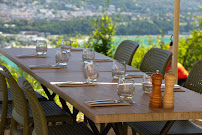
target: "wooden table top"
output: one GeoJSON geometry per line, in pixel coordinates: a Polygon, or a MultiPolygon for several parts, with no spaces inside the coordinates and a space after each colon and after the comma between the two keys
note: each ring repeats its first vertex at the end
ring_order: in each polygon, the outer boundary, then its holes
{"type": "MultiPolygon", "coordinates": [[[[54,92],[59,95],[65,100],[71,104],[80,111],[82,112],[89,118],[96,123],[126,122],[141,121],[151,121],[174,120],[181,120],[198,119],[202,119],[202,95],[182,87],[180,88],[187,92],[175,92],[175,105],[173,109],[155,108],[149,108],[150,95],[143,92],[141,86],[142,78],[135,78],[135,95],[133,99],[136,103],[129,106],[98,107],[88,107],[84,102],[89,100],[106,99],[118,99],[116,90],[117,84],[117,80],[112,79],[111,71],[112,63],[110,62],[99,63],[99,66],[102,67],[102,71],[99,76],[98,81],[96,86],[86,87],[59,87],[54,84],[58,82],[73,81],[84,81],[82,69],[82,65],[81,56],[82,52],[71,52],[72,55],[69,61],[66,69],[48,69],[30,70],[27,66],[41,63],[50,64],[55,64],[54,56],[56,49],[49,49],[47,54],[48,58],[29,58],[24,59],[15,57],[16,55],[23,54],[33,53],[36,51],[33,49],[1,49],[0,52],[11,60],[24,70],[27,72],[44,85],[49,88],[54,92]]],[[[134,70],[134,72],[127,72],[130,74],[139,75],[143,73],[137,72],[138,70],[132,67],[128,66],[127,69],[134,70]]],[[[96,58],[107,58],[106,56],[96,53],[96,58]]]]}

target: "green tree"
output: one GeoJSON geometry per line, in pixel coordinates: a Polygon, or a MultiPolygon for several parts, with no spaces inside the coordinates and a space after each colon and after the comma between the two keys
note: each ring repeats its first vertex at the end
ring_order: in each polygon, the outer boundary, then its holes
{"type": "Polygon", "coordinates": [[[192,67],[198,60],[202,59],[202,52],[201,54],[202,48],[202,30],[194,30],[193,32],[192,30],[191,36],[186,39],[183,39],[179,41],[178,61],[183,64],[185,68],[189,71],[190,71],[192,67]]]}
{"type": "Polygon", "coordinates": [[[109,4],[110,0],[106,0],[105,11],[105,12],[100,15],[102,16],[99,16],[96,18],[91,22],[92,32],[89,39],[86,43],[86,47],[93,48],[94,48],[95,51],[111,57],[113,57],[113,53],[115,50],[116,49],[114,45],[113,46],[114,42],[113,36],[114,36],[116,32],[117,20],[119,17],[120,13],[117,15],[115,15],[109,16],[109,10],[108,12],[109,4]],[[115,21],[113,21],[112,17],[115,17],[115,21]]]}

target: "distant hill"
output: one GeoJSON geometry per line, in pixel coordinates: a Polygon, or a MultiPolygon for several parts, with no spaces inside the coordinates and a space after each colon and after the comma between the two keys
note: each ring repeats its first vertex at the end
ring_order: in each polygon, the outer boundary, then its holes
{"type": "MultiPolygon", "coordinates": [[[[125,12],[126,11],[136,11],[147,12],[149,11],[154,13],[158,11],[158,12],[160,11],[165,13],[170,10],[173,11],[174,7],[174,0],[110,0],[110,4],[115,5],[117,9],[118,8],[123,8],[125,12]]],[[[198,11],[200,10],[201,0],[194,0],[190,1],[186,0],[181,0],[181,11],[184,12],[193,12],[198,11]]],[[[80,7],[80,6],[93,5],[97,7],[101,5],[103,6],[106,2],[106,0],[62,0],[65,1],[65,2],[74,4],[80,7]]]]}

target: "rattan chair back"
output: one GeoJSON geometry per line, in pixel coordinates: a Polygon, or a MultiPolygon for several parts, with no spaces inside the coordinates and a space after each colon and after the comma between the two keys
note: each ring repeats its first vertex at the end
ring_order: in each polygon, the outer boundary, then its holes
{"type": "MultiPolygon", "coordinates": [[[[2,106],[0,112],[1,110],[0,120],[1,118],[0,123],[0,135],[4,135],[4,131],[7,117],[8,105],[8,96],[7,85],[6,80],[3,74],[0,72],[0,99],[3,101],[1,105],[2,106]]],[[[5,67],[6,66],[0,65],[0,71],[3,71],[5,67]]]]}
{"type": "Polygon", "coordinates": [[[153,48],[151,49],[146,53],[141,62],[140,69],[143,72],[154,72],[155,74],[156,70],[159,70],[159,74],[160,72],[163,76],[164,75],[168,64],[171,59],[172,55],[172,53],[166,50],[165,50],[158,48],[153,48]]]}
{"type": "Polygon", "coordinates": [[[189,89],[199,93],[202,94],[202,60],[199,60],[199,61],[195,63],[193,67],[192,67],[188,77],[186,81],[185,87],[189,89]]]}
{"type": "Polygon", "coordinates": [[[7,80],[10,87],[11,92],[13,97],[13,107],[11,123],[11,134],[15,132],[18,132],[17,128],[17,124],[16,123],[23,125],[23,130],[24,134],[30,133],[29,132],[29,113],[27,103],[27,101],[23,92],[19,86],[18,85],[14,78],[13,78],[11,74],[7,68],[4,68],[4,71],[0,71],[5,77],[7,80]]]}
{"type": "Polygon", "coordinates": [[[129,40],[124,40],[126,41],[122,41],[118,47],[115,53],[114,58],[115,59],[121,62],[124,61],[125,61],[126,64],[131,65],[133,57],[136,51],[139,46],[140,45],[136,42],[129,40]]]}
{"type": "Polygon", "coordinates": [[[32,86],[31,85],[25,78],[21,77],[19,77],[17,82],[21,89],[24,90],[27,96],[31,109],[34,121],[34,129],[32,134],[35,135],[35,134],[38,135],[48,135],[48,131],[46,119],[42,108],[39,102],[32,86]]]}

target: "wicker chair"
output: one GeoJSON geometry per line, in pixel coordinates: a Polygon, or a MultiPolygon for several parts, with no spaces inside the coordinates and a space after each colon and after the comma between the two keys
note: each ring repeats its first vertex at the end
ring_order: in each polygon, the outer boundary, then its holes
{"type": "Polygon", "coordinates": [[[172,55],[172,53],[166,50],[165,50],[158,48],[153,48],[151,49],[146,53],[141,62],[140,69],[143,72],[156,72],[156,70],[159,70],[159,74],[160,72],[163,76],[165,74],[166,68],[168,64],[168,63],[171,59],[172,55]]]}
{"type": "Polygon", "coordinates": [[[188,77],[186,81],[185,87],[201,94],[202,94],[202,60],[200,60],[196,63],[195,63],[190,72],[188,77]]]}
{"type": "MultiPolygon", "coordinates": [[[[7,95],[9,105],[11,102],[12,104],[13,97],[12,99],[12,94],[10,90],[10,88],[7,89],[8,97],[7,95]]],[[[41,101],[47,101],[47,98],[43,97],[43,96],[36,92],[37,98],[41,101]]],[[[1,65],[0,64],[0,68],[1,68],[6,71],[9,72],[7,68],[5,66],[1,65]]],[[[3,100],[0,98],[0,104],[1,104],[3,100]]],[[[1,90],[0,89],[0,91],[1,91],[1,90]]]]}
{"type": "Polygon", "coordinates": [[[133,57],[136,51],[139,46],[140,45],[136,42],[130,40],[126,40],[122,42],[121,42],[117,49],[115,53],[114,58],[115,59],[119,61],[125,61],[126,64],[131,65],[133,57]]]}
{"type": "Polygon", "coordinates": [[[33,88],[27,80],[22,77],[20,77],[17,82],[18,82],[18,84],[26,93],[28,97],[28,100],[30,104],[31,109],[33,114],[34,122],[34,129],[32,133],[34,135],[57,135],[55,134],[62,135],[89,135],[93,134],[91,130],[83,123],[79,123],[67,124],[51,126],[48,127],[47,124],[46,118],[44,114],[43,110],[34,92],[34,90],[33,88]]]}
{"type": "MultiPolygon", "coordinates": [[[[159,134],[161,130],[166,123],[166,121],[151,121],[147,122],[133,122],[127,123],[132,129],[134,135],[137,132],[142,135],[148,135],[159,134]]],[[[199,60],[192,68],[187,79],[185,87],[199,93],[202,93],[202,60],[199,60]]],[[[173,125],[168,132],[168,134],[182,134],[180,135],[188,134],[201,135],[202,133],[202,128],[199,127],[192,123],[191,121],[187,120],[181,121],[183,120],[177,120],[179,121],[175,121],[173,125]]]]}
{"type": "MultiPolygon", "coordinates": [[[[133,135],[137,134],[136,133],[136,132],[140,134],[141,135],[158,135],[163,128],[166,123],[166,121],[150,121],[146,122],[135,122],[127,123],[132,129],[133,135]]],[[[201,135],[202,132],[202,128],[201,128],[197,126],[191,122],[187,120],[183,121],[184,120],[178,120],[177,122],[176,120],[170,129],[167,134],[170,135],[174,135],[178,134],[183,135],[193,134],[194,135],[201,135]]]]}
{"type": "MultiPolygon", "coordinates": [[[[1,112],[0,117],[0,135],[4,135],[4,133],[5,125],[10,124],[12,111],[12,104],[8,104],[8,96],[7,85],[6,80],[3,74],[0,73],[0,98],[3,102],[0,105],[0,114],[1,112]]],[[[3,70],[1,67],[0,70],[3,70]]]]}
{"type": "MultiPolygon", "coordinates": [[[[4,75],[7,80],[10,87],[13,98],[13,106],[11,122],[11,128],[12,134],[17,134],[18,130],[17,129],[17,123],[23,125],[23,132],[25,135],[29,134],[29,130],[30,130],[29,124],[33,122],[33,120],[32,113],[28,110],[30,110],[28,104],[27,106],[27,101],[25,97],[24,93],[18,85],[17,83],[8,70],[6,71],[7,70],[1,71],[0,69],[0,73],[4,75]]],[[[54,101],[41,101],[40,103],[43,109],[44,109],[45,115],[47,117],[47,121],[50,122],[61,122],[63,121],[72,122],[72,120],[71,116],[64,111],[58,106],[56,105],[54,101]]]]}

